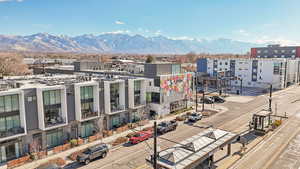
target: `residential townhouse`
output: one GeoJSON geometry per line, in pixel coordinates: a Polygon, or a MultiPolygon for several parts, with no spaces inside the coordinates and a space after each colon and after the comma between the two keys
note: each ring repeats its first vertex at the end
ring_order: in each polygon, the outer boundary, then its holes
{"type": "Polygon", "coordinates": [[[8,161],[19,157],[28,152],[39,151],[49,149],[62,144],[71,139],[80,137],[85,138],[103,130],[109,130],[130,122],[135,122],[148,117],[149,111],[146,106],[146,86],[148,83],[146,78],[132,77],[124,77],[100,76],[94,77],[70,75],[57,75],[48,77],[45,76],[19,77],[1,80],[0,87],[0,163],[8,161]]]}

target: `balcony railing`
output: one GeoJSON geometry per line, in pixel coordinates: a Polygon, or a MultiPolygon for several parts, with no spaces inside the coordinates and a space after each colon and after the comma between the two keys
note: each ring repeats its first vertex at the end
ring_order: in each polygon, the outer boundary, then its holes
{"type": "Polygon", "coordinates": [[[95,112],[90,111],[82,113],[82,119],[88,119],[89,118],[98,116],[98,112],[95,112]]]}
{"type": "Polygon", "coordinates": [[[12,136],[25,133],[25,131],[23,127],[16,127],[12,128],[6,131],[0,131],[0,138],[3,138],[12,136]]]}
{"type": "Polygon", "coordinates": [[[47,127],[52,127],[58,125],[67,123],[66,122],[66,121],[63,117],[59,116],[51,118],[45,118],[45,127],[49,128],[47,127]]]}
{"type": "Polygon", "coordinates": [[[140,102],[135,102],[134,105],[134,107],[143,106],[141,105],[146,105],[146,101],[138,101],[140,102]]]}
{"type": "Polygon", "coordinates": [[[120,105],[116,106],[111,105],[111,112],[115,112],[125,110],[125,106],[124,105],[120,105]]]}

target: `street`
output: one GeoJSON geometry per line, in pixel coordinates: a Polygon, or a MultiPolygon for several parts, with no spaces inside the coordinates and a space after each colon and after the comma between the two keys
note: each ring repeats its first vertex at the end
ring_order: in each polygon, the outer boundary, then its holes
{"type": "MultiPolygon", "coordinates": [[[[218,128],[238,133],[248,129],[248,125],[251,118],[252,113],[256,112],[264,108],[267,109],[268,103],[267,96],[258,96],[250,101],[245,103],[229,101],[221,105],[229,109],[225,112],[216,114],[210,117],[205,118],[193,125],[181,124],[178,126],[177,130],[163,135],[162,137],[167,138],[174,141],[179,142],[204,130],[201,126],[206,125],[213,125],[214,128],[218,128]]],[[[111,151],[105,159],[96,160],[85,166],[75,162],[65,167],[66,168],[113,169],[117,168],[122,169],[137,168],[140,166],[145,166],[145,158],[151,154],[151,148],[153,143],[153,139],[148,139],[150,140],[134,145],[125,145],[111,151]]],[[[255,152],[251,152],[239,161],[233,168],[243,168],[248,165],[246,168],[259,168],[264,167],[269,158],[277,149],[281,142],[286,138],[293,137],[296,130],[293,132],[285,132],[294,128],[298,130],[300,126],[300,120],[294,118],[290,118],[288,123],[284,123],[281,129],[270,138],[266,140],[261,144],[254,148],[255,152]],[[268,154],[263,158],[257,158],[260,156],[267,150],[268,154]],[[273,145],[267,144],[274,140],[276,141],[273,145]],[[256,161],[254,166],[252,160],[256,161]],[[280,138],[276,136],[280,134],[280,138]]],[[[282,114],[286,111],[290,117],[291,116],[295,115],[295,112],[300,109],[298,105],[297,99],[300,99],[300,88],[298,87],[293,87],[274,93],[273,98],[273,110],[275,109],[274,105],[277,104],[278,108],[277,114],[282,114]]],[[[161,150],[175,144],[161,139],[158,139],[158,144],[161,150]]]]}

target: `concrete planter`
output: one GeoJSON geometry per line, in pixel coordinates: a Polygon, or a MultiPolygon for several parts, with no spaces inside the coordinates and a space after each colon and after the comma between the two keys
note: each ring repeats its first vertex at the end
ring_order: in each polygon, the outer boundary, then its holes
{"type": "Polygon", "coordinates": [[[84,144],[84,140],[79,138],[77,141],[78,145],[80,145],[84,144]]]}
{"type": "Polygon", "coordinates": [[[90,142],[96,141],[97,137],[95,136],[90,136],[88,139],[89,143],[90,142]]]}
{"type": "Polygon", "coordinates": [[[25,164],[25,163],[30,161],[30,156],[28,155],[14,160],[12,160],[7,163],[7,167],[10,168],[12,168],[20,166],[24,164],[25,164]]]}
{"type": "Polygon", "coordinates": [[[54,147],[53,150],[54,153],[58,153],[62,151],[63,151],[63,146],[56,146],[58,147],[54,147]]]}

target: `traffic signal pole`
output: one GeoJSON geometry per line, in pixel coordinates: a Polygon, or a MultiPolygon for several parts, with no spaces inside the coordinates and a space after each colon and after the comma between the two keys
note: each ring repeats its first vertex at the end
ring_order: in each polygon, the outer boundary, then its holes
{"type": "Polygon", "coordinates": [[[269,111],[272,111],[272,84],[270,84],[270,88],[269,99],[269,111]]]}
{"type": "Polygon", "coordinates": [[[157,169],[157,123],[158,122],[154,121],[154,148],[153,163],[153,168],[156,169],[157,169]]]}

